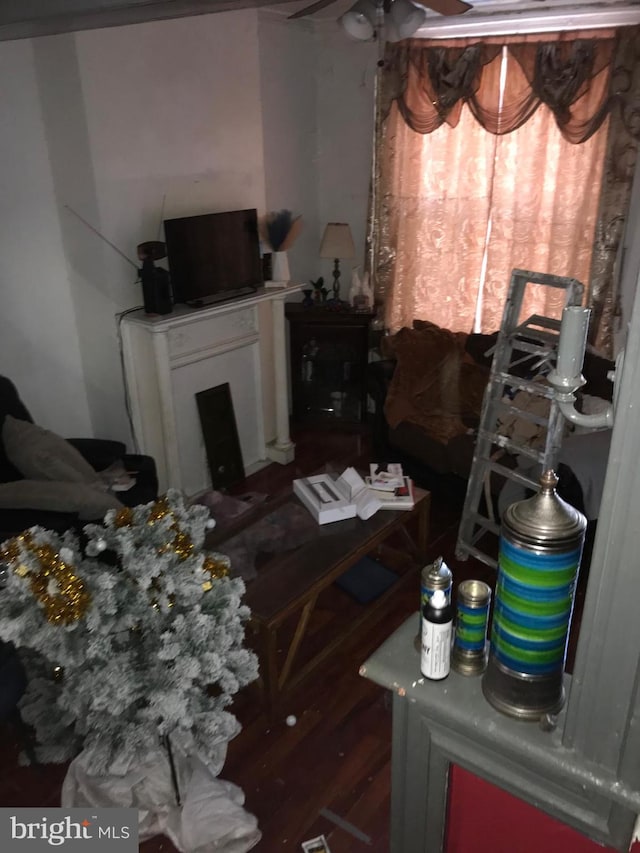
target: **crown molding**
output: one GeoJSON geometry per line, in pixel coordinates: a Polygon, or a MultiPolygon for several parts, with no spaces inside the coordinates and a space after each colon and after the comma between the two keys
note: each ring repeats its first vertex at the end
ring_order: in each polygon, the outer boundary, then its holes
{"type": "Polygon", "coordinates": [[[542,10],[534,9],[501,11],[496,4],[494,12],[489,6],[482,7],[485,11],[471,11],[462,16],[444,18],[440,16],[430,16],[425,24],[414,34],[413,38],[434,39],[443,38],[475,37],[584,29],[631,26],[640,23],[640,3],[601,4],[570,6],[565,5],[542,10]]]}

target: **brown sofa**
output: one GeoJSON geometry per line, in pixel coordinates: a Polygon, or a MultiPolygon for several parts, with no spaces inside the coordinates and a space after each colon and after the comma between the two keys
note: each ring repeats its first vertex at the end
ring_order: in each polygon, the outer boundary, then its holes
{"type": "MultiPolygon", "coordinates": [[[[455,333],[425,321],[414,321],[414,328],[404,328],[395,334],[384,338],[381,347],[382,360],[369,364],[368,390],[374,403],[373,424],[374,455],[377,462],[399,461],[416,482],[435,492],[445,490],[458,499],[463,499],[471,467],[483,396],[489,376],[492,356],[485,353],[496,343],[497,335],[455,333]]],[[[612,362],[588,352],[585,358],[584,373],[587,383],[582,390],[582,394],[611,400],[612,388],[606,373],[614,367],[612,362]]],[[[561,470],[561,489],[574,505],[580,503],[580,495],[574,496],[572,490],[578,488],[570,471],[561,470]]],[[[521,376],[530,376],[536,359],[523,353],[516,372],[521,376]]],[[[497,496],[504,482],[497,477],[492,481],[492,492],[497,496]]]]}

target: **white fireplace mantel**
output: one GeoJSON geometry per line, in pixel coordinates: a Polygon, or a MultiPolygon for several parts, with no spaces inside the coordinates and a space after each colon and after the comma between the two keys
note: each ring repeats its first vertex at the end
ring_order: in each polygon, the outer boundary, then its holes
{"type": "Polygon", "coordinates": [[[249,475],[270,461],[286,464],[294,459],[294,447],[289,436],[289,403],[284,306],[287,297],[300,291],[304,285],[290,283],[276,287],[263,288],[248,297],[200,309],[179,306],[169,315],[149,315],[140,310],[125,316],[122,322],[122,338],[125,375],[135,441],[140,452],[153,456],[157,465],[160,491],[176,487],[191,496],[210,488],[211,484],[195,393],[229,382],[245,471],[249,475]]]}

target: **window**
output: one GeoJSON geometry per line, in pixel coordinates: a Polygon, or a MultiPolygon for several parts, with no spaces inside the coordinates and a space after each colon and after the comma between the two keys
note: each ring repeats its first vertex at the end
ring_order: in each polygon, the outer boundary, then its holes
{"type": "MultiPolygon", "coordinates": [[[[414,42],[408,59],[409,81],[402,96],[394,100],[383,126],[378,148],[380,244],[377,257],[378,282],[386,296],[386,324],[393,329],[411,325],[414,318],[426,319],[455,331],[495,331],[499,326],[513,267],[573,277],[588,285],[607,141],[608,121],[602,106],[606,97],[613,39],[603,38],[600,45],[607,43],[608,54],[600,53],[576,85],[573,104],[580,99],[581,118],[567,131],[566,116],[558,115],[564,107],[549,97],[550,106],[539,98],[539,80],[532,86],[528,74],[538,73],[540,50],[537,44],[524,45],[525,55],[501,46],[479,62],[477,73],[461,83],[452,121],[446,111],[454,101],[448,88],[433,82],[434,62],[428,58],[419,70],[415,52],[430,50],[414,42]],[[432,111],[421,125],[421,108],[432,111]],[[432,75],[427,83],[417,79],[419,74],[432,75]],[[575,145],[579,133],[589,137],[575,145]],[[409,123],[429,130],[419,133],[409,123]]],[[[549,288],[542,288],[523,309],[527,314],[538,313],[560,317],[560,304],[549,303],[549,288]]],[[[460,47],[441,78],[449,85],[451,71],[464,52],[460,47]]],[[[560,42],[567,55],[580,41],[560,42]]],[[[553,93],[563,104],[567,94],[559,90],[553,93]]]]}

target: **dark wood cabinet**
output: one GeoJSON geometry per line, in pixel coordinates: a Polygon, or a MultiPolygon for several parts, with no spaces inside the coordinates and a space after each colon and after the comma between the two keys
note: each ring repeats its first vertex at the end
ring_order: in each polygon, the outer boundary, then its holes
{"type": "Polygon", "coordinates": [[[293,422],[311,425],[356,425],[365,421],[367,412],[366,397],[366,373],[370,341],[370,325],[376,314],[351,311],[334,311],[324,308],[306,308],[297,303],[287,303],[285,309],[290,331],[290,358],[293,422]]]}

